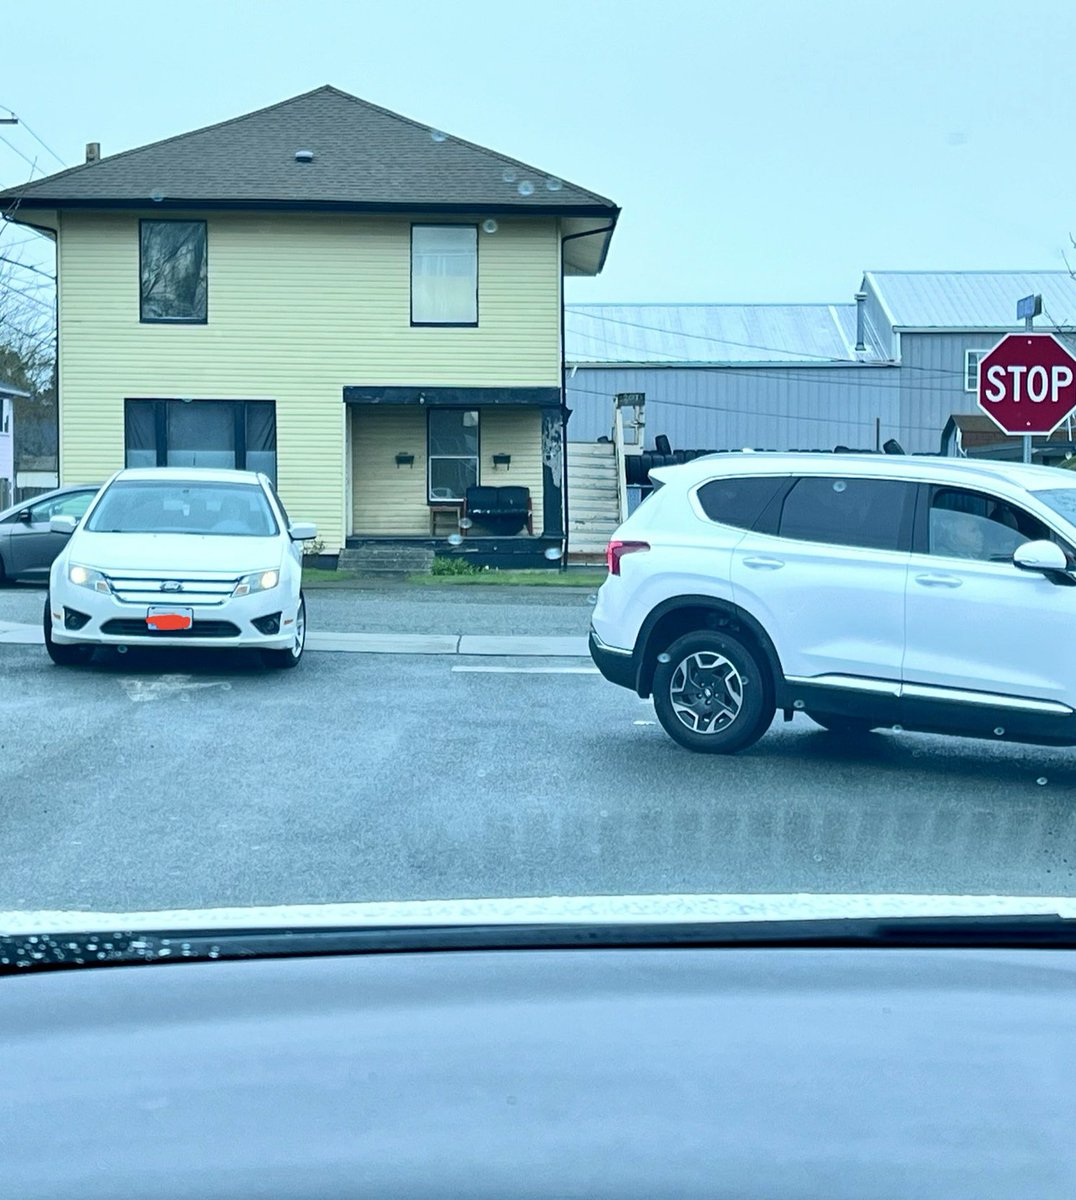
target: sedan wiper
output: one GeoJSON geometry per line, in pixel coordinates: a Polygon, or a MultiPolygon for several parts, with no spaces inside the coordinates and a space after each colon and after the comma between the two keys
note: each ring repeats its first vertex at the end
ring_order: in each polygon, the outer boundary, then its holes
{"type": "Polygon", "coordinates": [[[1050,915],[990,915],[984,916],[804,919],[769,921],[432,925],[159,931],[118,931],[0,936],[0,975],[82,967],[388,953],[545,949],[566,950],[590,949],[749,948],[887,948],[1076,949],[1076,920],[1050,915]]]}

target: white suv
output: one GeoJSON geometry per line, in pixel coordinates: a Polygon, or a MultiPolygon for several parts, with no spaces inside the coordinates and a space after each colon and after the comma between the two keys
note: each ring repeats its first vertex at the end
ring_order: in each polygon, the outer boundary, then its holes
{"type": "Polygon", "coordinates": [[[864,732],[883,726],[1052,745],[1076,745],[1076,473],[1058,469],[954,459],[863,455],[733,453],[651,472],[659,487],[617,531],[607,550],[609,576],[598,593],[590,639],[591,655],[606,679],[653,699],[658,719],[673,739],[691,750],[729,754],[755,743],[780,709],[788,720],[800,710],[831,731],[864,732]]]}
{"type": "Polygon", "coordinates": [[[243,471],[171,468],[121,470],[104,486],[78,524],[72,517],[52,517],[51,528],[71,538],[52,565],[43,615],[45,646],[53,661],[64,666],[87,662],[96,646],[160,645],[259,649],[269,666],[296,667],[305,646],[305,605],[301,590],[301,542],[316,536],[316,526],[290,522],[267,476],[243,471]]]}

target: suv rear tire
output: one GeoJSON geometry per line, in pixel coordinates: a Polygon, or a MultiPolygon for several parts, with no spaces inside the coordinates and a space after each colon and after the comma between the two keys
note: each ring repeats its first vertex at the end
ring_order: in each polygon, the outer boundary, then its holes
{"type": "Polygon", "coordinates": [[[768,729],[775,712],[773,681],[767,665],[759,653],[731,635],[718,631],[700,630],[681,637],[659,655],[652,690],[656,714],[665,731],[681,746],[699,753],[733,754],[754,744],[768,729]]]}

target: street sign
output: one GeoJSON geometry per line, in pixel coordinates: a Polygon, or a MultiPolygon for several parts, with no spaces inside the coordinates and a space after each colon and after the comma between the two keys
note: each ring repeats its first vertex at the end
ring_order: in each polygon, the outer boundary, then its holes
{"type": "Polygon", "coordinates": [[[1017,303],[1017,317],[1021,320],[1026,320],[1041,315],[1042,311],[1042,298],[1041,294],[1034,294],[1021,298],[1017,303]]]}
{"type": "Polygon", "coordinates": [[[978,406],[1004,432],[1011,435],[1048,435],[1076,410],[1076,358],[1050,333],[1025,333],[1005,335],[979,362],[978,406]]]}

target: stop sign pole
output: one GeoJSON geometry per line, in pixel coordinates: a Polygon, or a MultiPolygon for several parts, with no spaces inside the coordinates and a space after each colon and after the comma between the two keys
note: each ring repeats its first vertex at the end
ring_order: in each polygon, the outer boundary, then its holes
{"type": "MultiPolygon", "coordinates": [[[[1017,318],[1025,320],[1025,330],[1029,332],[1033,330],[1033,318],[1042,312],[1042,294],[1026,296],[1017,302],[1017,318]]],[[[1022,441],[1022,461],[1026,464],[1032,463],[1032,440],[1031,435],[1024,435],[1022,441]]]]}

